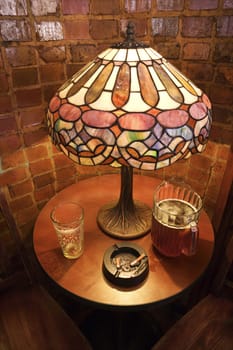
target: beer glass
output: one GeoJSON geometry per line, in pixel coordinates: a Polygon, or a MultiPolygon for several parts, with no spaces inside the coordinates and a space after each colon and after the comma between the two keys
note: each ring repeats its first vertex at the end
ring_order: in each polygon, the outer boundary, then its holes
{"type": "Polygon", "coordinates": [[[179,256],[180,254],[191,255],[196,254],[199,233],[198,226],[198,221],[201,209],[202,209],[202,198],[186,184],[173,182],[163,181],[155,190],[153,201],[152,218],[152,227],[151,234],[154,247],[162,254],[166,256],[173,257],[179,256]]]}
{"type": "Polygon", "coordinates": [[[61,202],[52,210],[51,215],[51,219],[61,248],[64,256],[69,259],[74,259],[80,257],[83,252],[84,244],[84,211],[82,207],[78,203],[72,202],[61,202]]]}

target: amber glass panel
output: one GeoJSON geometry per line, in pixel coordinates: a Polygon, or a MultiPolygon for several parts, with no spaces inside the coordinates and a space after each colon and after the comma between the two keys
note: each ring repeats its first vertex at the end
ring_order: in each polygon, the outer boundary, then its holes
{"type": "Polygon", "coordinates": [[[155,106],[157,104],[158,100],[158,95],[157,91],[153,82],[150,74],[146,65],[142,63],[139,63],[138,68],[139,84],[140,82],[141,93],[144,100],[147,104],[151,106],[155,106]]]}
{"type": "Polygon", "coordinates": [[[58,89],[58,92],[62,91],[68,87],[70,85],[71,85],[74,80],[78,78],[78,76],[80,76],[84,71],[88,69],[88,67],[92,65],[94,63],[92,62],[91,62],[87,64],[77,72],[69,79],[58,89]]]}
{"type": "Polygon", "coordinates": [[[77,93],[85,84],[89,79],[97,70],[101,64],[101,61],[99,61],[84,74],[73,86],[69,91],[67,95],[67,97],[70,97],[77,93]]]}
{"type": "Polygon", "coordinates": [[[197,94],[195,90],[193,88],[188,82],[188,81],[184,79],[182,75],[175,69],[174,68],[171,64],[167,63],[165,64],[167,67],[172,73],[181,83],[190,93],[196,96],[197,96],[197,94]]]}
{"type": "Polygon", "coordinates": [[[100,96],[109,77],[112,72],[113,68],[113,64],[112,62],[108,64],[107,65],[99,75],[92,85],[89,89],[86,95],[86,103],[88,104],[92,103],[97,100],[99,96],[100,96]]]}
{"type": "Polygon", "coordinates": [[[168,93],[170,97],[171,97],[176,101],[180,103],[183,103],[183,97],[180,91],[173,81],[171,79],[167,73],[162,69],[162,67],[154,62],[153,65],[154,69],[159,77],[161,81],[167,90],[168,93]]]}
{"type": "Polygon", "coordinates": [[[139,153],[134,149],[129,147],[127,150],[128,150],[128,153],[133,157],[131,158],[138,159],[140,157],[139,153]]]}
{"type": "Polygon", "coordinates": [[[116,83],[113,92],[113,102],[116,107],[121,108],[127,101],[129,97],[130,81],[130,70],[129,66],[125,63],[120,68],[119,72],[117,76],[116,83]]]}

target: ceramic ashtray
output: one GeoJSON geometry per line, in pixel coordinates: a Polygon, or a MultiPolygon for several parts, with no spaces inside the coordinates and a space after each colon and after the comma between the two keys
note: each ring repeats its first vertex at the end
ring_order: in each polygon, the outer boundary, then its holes
{"type": "Polygon", "coordinates": [[[103,272],[105,276],[109,281],[113,283],[121,286],[128,287],[135,286],[143,281],[146,277],[148,275],[149,269],[148,257],[145,252],[143,248],[133,243],[124,243],[118,243],[108,248],[105,252],[103,260],[103,272]]]}

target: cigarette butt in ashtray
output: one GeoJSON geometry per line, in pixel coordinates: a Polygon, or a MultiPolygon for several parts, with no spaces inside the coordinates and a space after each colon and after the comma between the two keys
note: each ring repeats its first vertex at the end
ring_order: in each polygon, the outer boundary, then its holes
{"type": "Polygon", "coordinates": [[[121,264],[120,257],[117,257],[116,260],[116,266],[118,270],[121,266],[121,264]]]}
{"type": "Polygon", "coordinates": [[[132,267],[136,265],[145,257],[145,253],[142,253],[142,254],[131,262],[130,265],[132,267]]]}

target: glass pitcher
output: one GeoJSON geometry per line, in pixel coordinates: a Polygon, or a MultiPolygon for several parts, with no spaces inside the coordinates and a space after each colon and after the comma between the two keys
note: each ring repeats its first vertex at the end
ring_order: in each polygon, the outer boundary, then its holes
{"type": "Polygon", "coordinates": [[[154,247],[162,254],[166,256],[175,257],[181,254],[192,255],[196,253],[197,245],[199,236],[198,223],[200,213],[203,204],[200,196],[192,190],[190,186],[184,183],[180,183],[163,181],[155,190],[153,201],[152,218],[152,227],[151,234],[154,247]]]}

